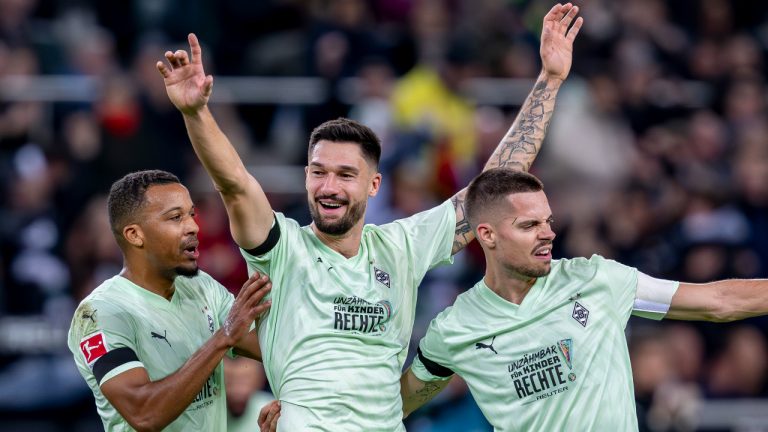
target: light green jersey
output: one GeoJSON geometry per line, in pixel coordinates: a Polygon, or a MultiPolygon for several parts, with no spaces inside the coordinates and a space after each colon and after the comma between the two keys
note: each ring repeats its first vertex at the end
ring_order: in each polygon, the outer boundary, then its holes
{"type": "MultiPolygon", "coordinates": [[[[77,367],[94,394],[98,411],[106,431],[133,431],[131,427],[102,394],[100,385],[127,370],[138,367],[145,368],[152,382],[164,378],[177,370],[208,340],[226,318],[234,300],[232,294],[207,274],[200,272],[196,277],[177,277],[175,281],[175,293],[170,301],[139,286],[120,276],[106,280],[81,302],[75,313],[68,335],[68,345],[74,356],[77,367]]],[[[210,376],[198,395],[182,415],[168,426],[164,431],[226,431],[226,405],[222,363],[210,376]]]]}
{"type": "Polygon", "coordinates": [[[356,255],[348,259],[323,244],[308,226],[300,227],[296,222],[277,212],[276,219],[280,232],[278,243],[268,252],[256,258],[243,250],[250,271],[266,272],[272,280],[272,307],[260,324],[259,333],[266,373],[275,396],[282,402],[279,430],[378,431],[402,430],[402,405],[399,381],[414,321],[417,288],[427,271],[440,263],[450,262],[455,226],[455,211],[450,201],[435,208],[382,226],[366,225],[363,230],[360,248],[356,255]]]}
{"type": "Polygon", "coordinates": [[[634,269],[596,255],[589,259],[553,260],[550,275],[538,279],[519,306],[507,301],[496,294],[482,281],[458,297],[455,303],[437,316],[431,323],[412,366],[413,373],[424,382],[445,379],[453,371],[464,379],[485,416],[497,431],[632,431],[638,428],[635,408],[631,367],[624,330],[633,310],[646,317],[662,319],[678,284],[655,280],[642,285],[654,285],[652,295],[638,299],[638,278],[651,279],[634,269]],[[667,307],[646,307],[650,300],[667,307]]]}

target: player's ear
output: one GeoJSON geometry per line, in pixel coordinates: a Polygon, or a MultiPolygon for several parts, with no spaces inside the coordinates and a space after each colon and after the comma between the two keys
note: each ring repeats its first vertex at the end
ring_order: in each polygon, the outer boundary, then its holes
{"type": "Polygon", "coordinates": [[[138,247],[143,247],[144,241],[144,234],[142,228],[137,224],[129,224],[124,227],[122,231],[123,237],[125,238],[126,242],[133,246],[138,247]]]}
{"type": "Polygon", "coordinates": [[[379,190],[381,183],[382,177],[381,173],[377,172],[373,177],[370,184],[368,196],[372,197],[376,196],[379,190]]]}
{"type": "Polygon", "coordinates": [[[482,223],[477,226],[476,231],[476,236],[479,242],[487,247],[491,249],[495,248],[496,239],[495,233],[492,226],[486,223],[482,223]]]}

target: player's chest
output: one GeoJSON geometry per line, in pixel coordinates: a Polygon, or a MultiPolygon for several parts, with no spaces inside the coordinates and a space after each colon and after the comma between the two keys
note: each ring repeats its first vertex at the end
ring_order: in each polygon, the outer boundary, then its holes
{"type": "Polygon", "coordinates": [[[216,315],[210,305],[201,301],[187,301],[178,301],[171,307],[164,309],[156,309],[135,322],[138,345],[148,358],[160,358],[169,359],[176,358],[185,359],[206,342],[220,326],[216,315]]]}
{"type": "MultiPolygon", "coordinates": [[[[488,325],[495,330],[478,340],[470,339],[458,355],[458,364],[467,366],[467,373],[475,377],[479,382],[492,383],[500,395],[512,401],[519,400],[527,401],[542,399],[571,390],[595,371],[589,368],[597,357],[613,355],[606,349],[624,338],[623,329],[612,312],[606,310],[603,297],[574,293],[536,314],[521,318],[507,318],[508,326],[488,325]]],[[[504,317],[497,317],[492,321],[499,322],[504,317]]]]}
{"type": "Polygon", "coordinates": [[[341,334],[365,334],[374,336],[386,332],[392,322],[404,308],[411,308],[415,300],[415,289],[408,281],[411,276],[400,272],[392,261],[380,259],[359,259],[352,262],[344,262],[323,255],[319,255],[288,270],[284,291],[283,312],[287,306],[297,312],[292,316],[283,315],[283,319],[314,321],[309,327],[341,334]]]}

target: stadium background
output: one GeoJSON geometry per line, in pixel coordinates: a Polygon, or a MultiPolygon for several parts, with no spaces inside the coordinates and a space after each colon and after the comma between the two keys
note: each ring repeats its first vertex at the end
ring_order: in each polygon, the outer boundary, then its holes
{"type": "MultiPolygon", "coordinates": [[[[75,369],[64,339],[76,303],[98,283],[120,270],[121,258],[106,222],[105,195],[111,182],[133,169],[163,168],[176,173],[192,189],[202,227],[201,267],[235,291],[245,278],[245,268],[229,237],[225,213],[191,150],[180,115],[169,104],[154,65],[166,49],[186,48],[185,35],[194,30],[203,42],[207,71],[215,76],[213,110],[220,123],[269,194],[274,207],[303,222],[309,222],[302,182],[308,132],[321,121],[347,115],[371,126],[383,137],[383,192],[369,204],[368,221],[380,223],[430,207],[448,197],[475,175],[510,123],[539,71],[538,42],[541,19],[552,1],[505,0],[142,0],[115,2],[88,0],[0,0],[0,391],[0,430],[79,431],[100,430],[91,394],[75,369]]],[[[552,125],[532,172],[544,179],[557,222],[556,257],[588,256],[596,252],[636,267],[654,276],[697,282],[730,277],[768,276],[768,131],[765,78],[768,41],[768,2],[713,0],[586,0],[578,2],[586,22],[576,42],[572,74],[560,93],[552,125]]],[[[768,351],[766,318],[725,325],[655,323],[632,319],[628,328],[641,430],[768,430],[768,351]]],[[[429,320],[481,276],[483,263],[477,247],[460,254],[455,265],[431,273],[422,286],[412,346],[420,338],[429,320]]],[[[459,382],[407,422],[412,431],[457,431],[488,430],[465,387],[459,382]]]]}

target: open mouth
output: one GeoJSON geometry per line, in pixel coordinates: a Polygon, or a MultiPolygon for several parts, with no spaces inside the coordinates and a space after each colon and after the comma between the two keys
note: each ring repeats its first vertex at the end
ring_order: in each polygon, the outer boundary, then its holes
{"type": "Polygon", "coordinates": [[[324,213],[335,213],[339,212],[342,208],[346,206],[348,202],[346,201],[342,201],[323,199],[318,199],[317,202],[324,213]]]}
{"type": "Polygon", "coordinates": [[[548,260],[552,258],[551,249],[551,245],[546,245],[535,250],[533,255],[537,258],[541,259],[548,260]]]}
{"type": "Polygon", "coordinates": [[[188,244],[183,248],[183,252],[186,257],[193,259],[197,259],[199,256],[199,247],[198,249],[199,243],[195,241],[188,244]]]}

